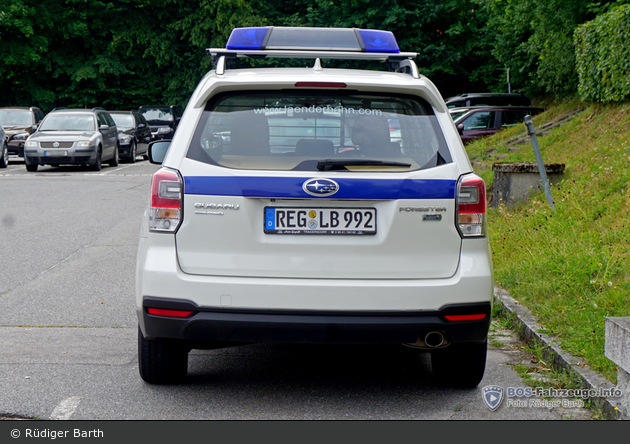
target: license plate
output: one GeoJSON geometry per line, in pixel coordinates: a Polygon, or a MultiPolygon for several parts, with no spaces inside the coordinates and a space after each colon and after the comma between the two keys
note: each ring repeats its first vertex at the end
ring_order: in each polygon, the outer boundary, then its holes
{"type": "Polygon", "coordinates": [[[323,235],[372,235],[376,233],[376,209],[372,208],[324,208],[302,207],[265,207],[265,222],[264,233],[269,234],[279,234],[300,235],[304,234],[323,235]]]}
{"type": "Polygon", "coordinates": [[[66,150],[54,150],[52,151],[44,151],[44,156],[49,157],[65,157],[68,155],[66,150]]]}

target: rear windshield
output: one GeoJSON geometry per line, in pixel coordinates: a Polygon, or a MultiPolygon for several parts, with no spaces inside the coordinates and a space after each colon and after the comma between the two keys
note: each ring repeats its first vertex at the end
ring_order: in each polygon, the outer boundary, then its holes
{"type": "Polygon", "coordinates": [[[451,157],[432,109],[428,103],[417,97],[312,91],[267,91],[263,92],[227,93],[218,96],[208,103],[196,130],[187,157],[228,168],[270,170],[321,170],[321,164],[326,161],[335,165],[334,169],[363,170],[406,171],[430,167],[451,162],[451,157]]]}

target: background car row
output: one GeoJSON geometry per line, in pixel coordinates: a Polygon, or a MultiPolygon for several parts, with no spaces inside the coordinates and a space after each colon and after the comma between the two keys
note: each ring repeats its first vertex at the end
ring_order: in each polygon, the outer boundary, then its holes
{"type": "Polygon", "coordinates": [[[119,159],[129,162],[135,162],[138,155],[142,155],[144,159],[148,159],[148,144],[153,140],[172,139],[182,114],[181,108],[174,106],[157,106],[142,106],[137,110],[125,111],[121,110],[107,111],[101,108],[80,109],[57,108],[46,115],[37,107],[10,107],[0,108],[0,142],[0,168],[8,166],[9,153],[24,158],[27,170],[36,172],[39,165],[75,165],[88,166],[93,170],[100,171],[103,161],[112,166],[118,165],[119,159]]]}
{"type": "MultiPolygon", "coordinates": [[[[0,108],[0,136],[3,143],[0,149],[0,168],[7,167],[9,153],[25,158],[26,168],[30,171],[36,171],[39,165],[56,165],[69,164],[89,166],[94,170],[100,170],[104,159],[112,166],[118,165],[118,159],[133,163],[139,155],[148,160],[148,144],[153,140],[171,140],[184,112],[179,106],[143,105],[137,110],[125,111],[121,110],[107,111],[97,108],[91,109],[56,109],[48,114],[65,115],[66,128],[59,124],[64,117],[53,117],[55,124],[41,126],[45,114],[38,107],[18,107],[0,108]],[[74,114],[74,119],[82,115],[87,119],[81,127],[72,126],[78,123],[68,117],[74,114]],[[25,147],[28,138],[31,142],[25,157],[25,147]],[[117,134],[113,146],[110,142],[113,138],[112,134],[117,134]],[[92,125],[87,121],[92,114],[92,125]]],[[[522,123],[526,114],[533,115],[543,112],[543,108],[532,107],[530,99],[522,94],[472,93],[451,97],[445,100],[451,115],[465,144],[475,139],[491,135],[505,128],[522,123]]]]}

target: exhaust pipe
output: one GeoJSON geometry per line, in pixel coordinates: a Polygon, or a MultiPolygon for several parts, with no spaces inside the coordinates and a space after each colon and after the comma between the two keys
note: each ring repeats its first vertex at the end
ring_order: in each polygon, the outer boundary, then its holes
{"type": "Polygon", "coordinates": [[[424,341],[427,346],[431,348],[439,347],[445,344],[445,339],[444,335],[440,332],[436,331],[432,332],[430,332],[425,336],[424,341]]]}

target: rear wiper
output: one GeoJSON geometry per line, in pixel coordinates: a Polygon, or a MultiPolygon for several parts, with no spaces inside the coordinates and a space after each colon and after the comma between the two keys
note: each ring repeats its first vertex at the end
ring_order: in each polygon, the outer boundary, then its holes
{"type": "Polygon", "coordinates": [[[407,168],[411,166],[411,164],[399,162],[362,159],[348,159],[334,160],[328,159],[317,162],[317,169],[321,171],[341,170],[348,166],[365,166],[388,167],[396,167],[407,168]]]}

